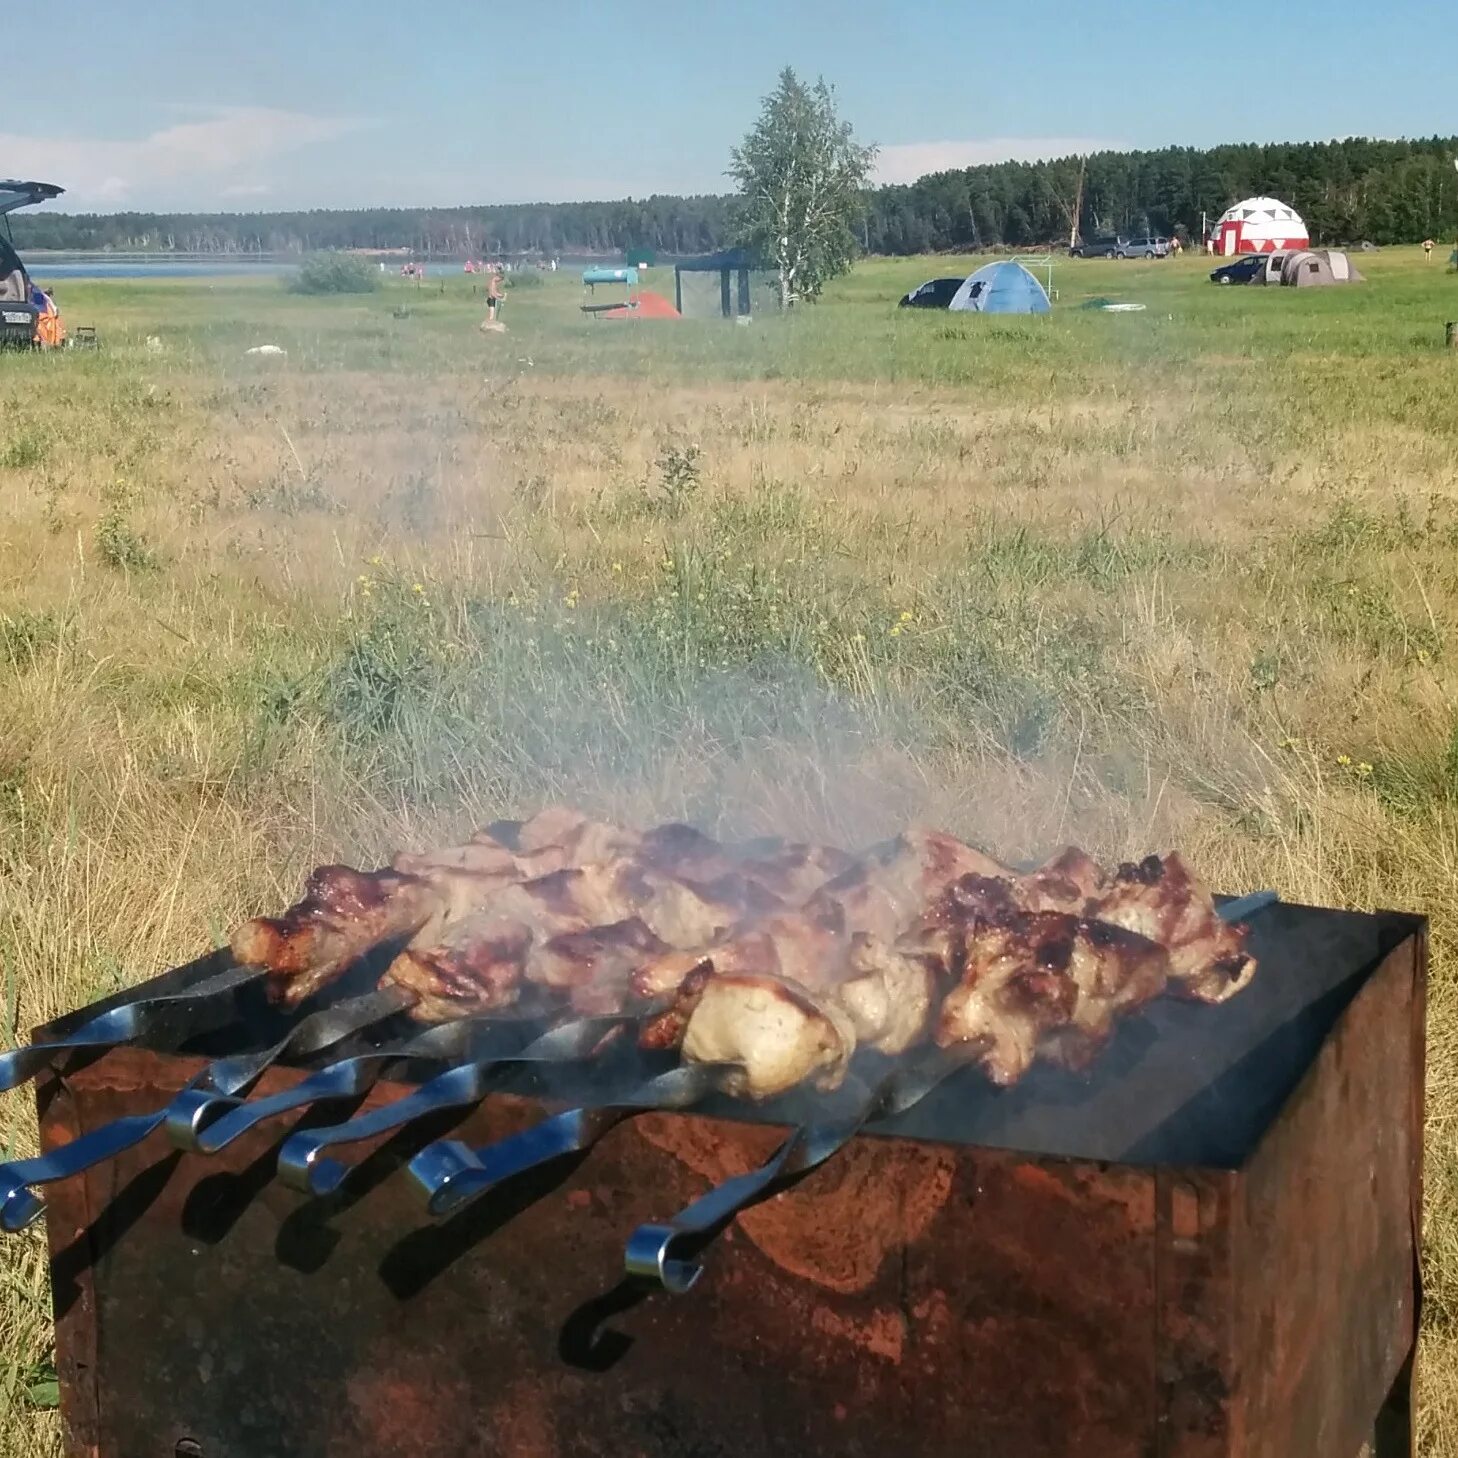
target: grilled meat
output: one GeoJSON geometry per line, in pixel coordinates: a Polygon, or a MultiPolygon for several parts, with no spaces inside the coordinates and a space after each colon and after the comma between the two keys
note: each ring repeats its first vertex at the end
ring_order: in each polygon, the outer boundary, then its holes
{"type": "Polygon", "coordinates": [[[954,881],[966,874],[1005,879],[1013,874],[991,858],[951,836],[936,832],[912,831],[876,847],[841,874],[827,882],[804,903],[805,913],[845,932],[863,932],[890,944],[913,922],[925,906],[954,881]]]}
{"type": "Polygon", "coordinates": [[[771,1098],[807,1080],[820,1089],[835,1089],[843,1080],[857,1042],[849,1020],[832,1000],[815,998],[791,980],[768,974],[728,974],[707,977],[683,1028],[682,1056],[690,1062],[740,1063],[744,1072],[727,1080],[725,1089],[757,1099],[771,1098]]]}
{"type": "Polygon", "coordinates": [[[1125,863],[1118,868],[1107,890],[1087,907],[1088,915],[1143,935],[1165,946],[1169,950],[1171,991],[1198,1001],[1220,1004],[1247,986],[1256,969],[1255,959],[1244,949],[1244,928],[1221,921],[1208,890],[1176,852],[1162,858],[1154,854],[1135,864],[1125,863]]]}
{"type": "Polygon", "coordinates": [[[1165,985],[1170,954],[1158,943],[1114,925],[1059,912],[1015,912],[997,922],[975,917],[960,926],[956,960],[961,969],[958,983],[943,1001],[934,1037],[939,1046],[972,1045],[990,1080],[1002,1086],[1017,1082],[1040,1054],[1075,1068],[1083,1068],[1110,1037],[1117,1018],[1159,995],[1165,985]]]}
{"type": "Polygon", "coordinates": [[[430,942],[445,928],[513,882],[556,870],[564,856],[560,848],[547,847],[523,856],[486,842],[473,843],[423,855],[401,855],[391,868],[366,873],[339,865],[320,868],[309,876],[303,897],[279,918],[256,918],[237,928],[230,942],[235,961],[267,970],[270,996],[286,1007],[295,1007],[340,975],[349,965],[383,944],[413,938],[430,942]]]}
{"type": "Polygon", "coordinates": [[[366,873],[335,865],[318,868],[308,877],[303,898],[280,918],[257,918],[238,927],[231,940],[231,951],[238,964],[267,969],[270,995],[291,1008],[334,979],[354,961],[382,943],[414,934],[431,919],[439,904],[439,893],[427,880],[389,870],[366,873]]]}
{"type": "MultiPolygon", "coordinates": [[[[423,995],[413,1014],[428,1021],[501,1007],[524,981],[549,990],[582,1012],[646,995],[628,985],[634,968],[658,963],[675,948],[710,945],[745,916],[780,904],[756,880],[734,871],[707,885],[655,870],[636,857],[621,857],[603,863],[567,868],[544,877],[502,886],[434,942],[417,937],[385,974],[385,983],[402,986],[423,995]]],[[[662,992],[671,993],[687,969],[686,965],[662,992]]]]}
{"type": "Polygon", "coordinates": [[[1239,928],[1221,923],[1207,891],[1177,854],[1122,866],[1109,878],[1084,852],[1068,848],[1031,873],[1017,874],[952,836],[910,831],[854,860],[834,848],[763,840],[731,848],[683,824],[633,832],[556,806],[524,822],[498,822],[459,846],[398,856],[388,869],[365,873],[334,865],[314,872],[299,903],[281,917],[252,920],[233,935],[235,959],[267,970],[272,996],[293,1007],[385,942],[403,945],[383,980],[412,994],[412,1016],[430,1023],[512,1007],[598,1013],[640,1006],[642,1047],[680,1050],[684,1059],[741,1064],[740,1092],[764,1099],[806,1080],[826,1089],[839,1084],[858,1046],[897,1055],[930,1035],[939,1045],[964,1047],[996,1083],[1015,1083],[1039,1057],[1083,1067],[1108,1039],[1118,1018],[1169,988],[1202,1001],[1221,1002],[1247,984],[1255,969],[1239,928]]]}

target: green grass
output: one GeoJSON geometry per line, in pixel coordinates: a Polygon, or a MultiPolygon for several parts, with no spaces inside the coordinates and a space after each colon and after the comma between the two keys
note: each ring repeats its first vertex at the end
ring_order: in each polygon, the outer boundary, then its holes
{"type": "MultiPolygon", "coordinates": [[[[311,863],[377,857],[565,796],[610,815],[691,817],[712,829],[869,839],[911,819],[932,820],[1019,859],[1076,838],[1108,858],[1179,844],[1230,891],[1268,884],[1308,902],[1420,908],[1433,916],[1424,1453],[1458,1455],[1458,997],[1458,675],[1450,626],[1458,613],[1458,364],[1441,345],[1458,282],[1411,249],[1361,257],[1368,284],[1329,292],[1215,288],[1206,261],[1060,263],[1050,318],[1001,320],[896,310],[902,291],[972,260],[870,261],[790,319],[615,323],[583,316],[578,281],[565,273],[508,294],[505,335],[480,334],[485,296],[462,274],[385,281],[376,296],[297,297],[272,279],[65,283],[58,296],[70,323],[99,326],[101,351],[0,359],[0,671],[10,675],[0,706],[0,951],[17,1029],[194,954],[250,911],[287,902],[311,863]],[[1137,315],[1080,310],[1091,296],[1144,302],[1137,315]],[[285,359],[245,356],[261,342],[285,347],[285,359]]],[[[30,1237],[0,1246],[0,1319],[13,1393],[46,1388],[48,1354],[41,1247],[30,1237]]],[[[54,1418],[21,1401],[0,1416],[0,1455],[54,1451],[54,1418]]],[[[34,1136],[27,1099],[0,1103],[0,1143],[25,1150],[34,1136]]]]}

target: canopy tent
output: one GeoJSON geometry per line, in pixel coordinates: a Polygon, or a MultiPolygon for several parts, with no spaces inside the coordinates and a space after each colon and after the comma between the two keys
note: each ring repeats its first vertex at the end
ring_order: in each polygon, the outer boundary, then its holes
{"type": "Polygon", "coordinates": [[[948,305],[949,310],[1002,314],[1038,314],[1050,312],[1051,306],[1048,295],[1041,283],[1021,263],[1005,260],[983,266],[968,277],[948,305]]]}

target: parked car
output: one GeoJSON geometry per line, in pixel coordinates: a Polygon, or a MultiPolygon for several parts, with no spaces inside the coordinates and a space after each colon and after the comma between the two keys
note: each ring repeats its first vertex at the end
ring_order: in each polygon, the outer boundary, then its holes
{"type": "Polygon", "coordinates": [[[931,279],[903,296],[899,302],[899,307],[946,309],[964,281],[963,277],[931,279]]]}
{"type": "Polygon", "coordinates": [[[1131,239],[1123,257],[1166,258],[1170,251],[1169,240],[1163,236],[1147,235],[1131,239]]]}
{"type": "Polygon", "coordinates": [[[1103,258],[1126,257],[1131,240],[1121,235],[1107,235],[1083,240],[1070,248],[1070,256],[1084,258],[1103,258]]]}
{"type": "Polygon", "coordinates": [[[1163,236],[1147,235],[1134,237],[1123,235],[1108,235],[1086,240],[1070,248],[1070,257],[1093,258],[1128,258],[1132,257],[1161,258],[1168,256],[1170,249],[1169,240],[1163,236]]]}
{"type": "MultiPolygon", "coordinates": [[[[23,263],[15,251],[6,216],[4,237],[0,237],[0,345],[30,345],[59,342],[59,322],[53,302],[34,285],[23,263]]],[[[7,215],[15,209],[34,205],[60,195],[62,189],[52,184],[24,181],[0,181],[0,215],[7,215]]]]}
{"type": "Polygon", "coordinates": [[[1268,255],[1260,254],[1244,255],[1235,261],[1216,268],[1210,274],[1211,281],[1221,285],[1250,284],[1267,265],[1268,255]]]}

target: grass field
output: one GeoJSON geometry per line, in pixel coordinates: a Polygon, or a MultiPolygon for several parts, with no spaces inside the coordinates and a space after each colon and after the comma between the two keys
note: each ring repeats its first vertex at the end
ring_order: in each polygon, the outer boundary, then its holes
{"type": "MultiPolygon", "coordinates": [[[[58,294],[71,323],[99,326],[102,351],[0,361],[0,933],[7,1034],[199,952],[248,911],[285,904],[318,860],[363,861],[562,796],[611,814],[690,817],[715,830],[782,828],[860,842],[913,818],[936,822],[1014,858],[1078,839],[1105,857],[1181,845],[1223,890],[1269,886],[1314,903],[1422,909],[1433,918],[1423,1452],[1458,1456],[1458,641],[1458,358],[1441,349],[1444,320],[1458,317],[1458,281],[1411,250],[1364,256],[1365,287],[1322,291],[1215,289],[1201,260],[1060,265],[1052,318],[1002,321],[896,311],[897,294],[955,261],[869,262],[796,318],[624,325],[584,319],[571,277],[511,291],[503,336],[476,332],[483,306],[462,275],[357,298],[303,300],[268,282],[65,284],[58,294]],[[1145,302],[1137,315],[1080,310],[1093,295],[1145,302]],[[286,360],[244,357],[265,341],[287,348],[286,360]]],[[[0,1456],[53,1452],[42,1240],[36,1235],[0,1244],[0,1456]]],[[[34,1141],[28,1097],[0,1101],[0,1144],[22,1152],[34,1141]]]]}

